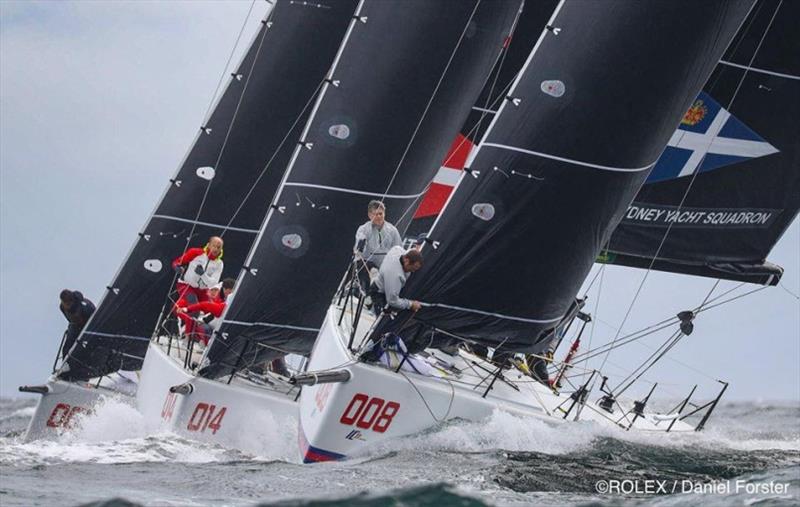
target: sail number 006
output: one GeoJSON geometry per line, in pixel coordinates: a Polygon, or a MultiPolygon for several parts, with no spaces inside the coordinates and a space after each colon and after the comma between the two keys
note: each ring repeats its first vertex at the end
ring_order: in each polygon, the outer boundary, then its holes
{"type": "Polygon", "coordinates": [[[357,393],[352,398],[340,419],[340,423],[348,426],[355,424],[357,428],[368,429],[380,433],[385,432],[391,424],[393,418],[399,410],[400,404],[393,401],[388,402],[378,397],[371,397],[362,393],[357,393]]]}

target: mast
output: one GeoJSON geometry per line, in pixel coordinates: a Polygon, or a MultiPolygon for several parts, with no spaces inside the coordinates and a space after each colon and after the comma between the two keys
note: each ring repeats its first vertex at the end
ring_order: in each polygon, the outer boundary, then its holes
{"type": "Polygon", "coordinates": [[[203,376],[216,377],[285,353],[308,354],[351,254],[356,227],[364,222],[366,206],[371,198],[385,201],[391,216],[399,216],[417,201],[436,169],[450,141],[464,121],[510,31],[520,6],[519,0],[439,2],[423,0],[392,2],[365,0],[361,1],[310,117],[297,141],[295,152],[239,278],[235,295],[207,352],[203,376]]]}
{"type": "MultiPolygon", "coordinates": [[[[563,319],[596,257],[663,150],[678,123],[751,8],[752,2],[620,2],[561,2],[468,164],[469,174],[462,175],[443,212],[437,218],[430,237],[440,245],[438,249],[425,249],[426,265],[409,279],[403,296],[428,303],[402,333],[408,344],[420,333],[435,329],[505,351],[528,351],[563,319]],[[696,23],[685,23],[688,12],[696,23]]],[[[385,320],[376,335],[391,325],[385,320]]]]}
{"type": "Polygon", "coordinates": [[[151,336],[155,332],[159,315],[171,308],[169,294],[176,277],[170,268],[171,261],[188,247],[203,245],[210,235],[224,236],[226,275],[239,270],[269,207],[263,196],[273,194],[294,147],[284,139],[296,136],[309,112],[308,108],[333,58],[355,7],[355,0],[318,0],[315,6],[299,2],[278,2],[265,19],[189,151],[100,302],[96,311],[72,349],[58,376],[66,380],[85,380],[121,369],[132,370],[140,368],[151,336]]]}

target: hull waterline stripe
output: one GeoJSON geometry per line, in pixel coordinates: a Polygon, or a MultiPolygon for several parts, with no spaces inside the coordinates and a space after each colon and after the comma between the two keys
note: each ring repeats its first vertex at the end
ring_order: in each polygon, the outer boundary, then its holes
{"type": "Polygon", "coordinates": [[[399,199],[415,199],[425,194],[424,191],[417,194],[404,195],[390,194],[385,194],[382,192],[370,192],[352,189],[314,184],[306,183],[296,183],[288,182],[284,185],[287,187],[291,187],[312,188],[352,194],[399,199]]]}
{"type": "Polygon", "coordinates": [[[331,461],[336,461],[345,459],[346,455],[324,450],[314,447],[309,444],[301,427],[298,427],[298,443],[300,448],[300,452],[303,458],[303,463],[309,463],[331,461]]]}
{"type": "Polygon", "coordinates": [[[224,320],[223,323],[228,324],[244,326],[249,327],[259,326],[260,327],[270,327],[303,331],[318,333],[321,330],[318,328],[313,328],[297,326],[278,324],[271,323],[265,322],[248,322],[229,320],[224,320]]]}
{"type": "Polygon", "coordinates": [[[564,162],[571,164],[608,171],[619,172],[639,172],[647,170],[653,166],[655,162],[639,168],[625,168],[608,166],[575,160],[525,149],[496,143],[487,142],[482,145],[484,147],[492,147],[531,155],[543,158],[564,162]]]}
{"type": "Polygon", "coordinates": [[[563,315],[559,317],[551,319],[530,319],[483,311],[479,310],[466,308],[457,306],[439,303],[421,303],[423,307],[437,307],[461,311],[499,318],[502,319],[517,321],[521,322],[545,324],[557,322],[563,319],[563,315]]]}
{"type": "Polygon", "coordinates": [[[795,80],[800,80],[800,76],[799,76],[771,71],[750,66],[743,65],[723,60],[720,60],[719,63],[729,66],[746,70],[778,77],[795,80]]]}
{"type": "Polygon", "coordinates": [[[130,335],[105,333],[90,331],[84,331],[83,335],[89,335],[102,337],[107,338],[120,338],[145,341],[150,341],[150,338],[130,335]]]}
{"type": "Polygon", "coordinates": [[[240,228],[200,221],[165,215],[155,214],[154,213],[153,218],[157,218],[180,222],[206,226],[221,229],[256,234],[260,231],[257,229],[250,229],[240,228]]]}

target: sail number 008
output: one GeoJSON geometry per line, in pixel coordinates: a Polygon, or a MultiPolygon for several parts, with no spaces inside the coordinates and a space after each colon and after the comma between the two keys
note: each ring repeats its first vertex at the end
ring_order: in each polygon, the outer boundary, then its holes
{"type": "Polygon", "coordinates": [[[368,429],[380,433],[385,432],[389,427],[394,417],[399,410],[400,404],[393,401],[387,402],[379,397],[371,397],[362,393],[356,393],[350,401],[340,419],[340,423],[348,426],[355,424],[357,428],[368,429]]]}

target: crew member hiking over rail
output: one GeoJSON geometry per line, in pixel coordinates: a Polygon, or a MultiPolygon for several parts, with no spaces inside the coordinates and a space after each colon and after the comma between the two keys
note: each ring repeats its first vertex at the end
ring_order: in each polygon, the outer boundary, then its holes
{"type": "Polygon", "coordinates": [[[420,302],[401,298],[400,294],[410,274],[419,270],[423,264],[423,256],[416,248],[405,252],[402,247],[396,246],[389,250],[377,276],[371,287],[370,293],[373,303],[373,309],[378,317],[387,304],[391,310],[411,310],[415,312],[421,308],[420,302]]]}
{"type": "Polygon", "coordinates": [[[178,297],[174,308],[185,307],[191,303],[201,302],[209,299],[207,290],[219,283],[224,266],[222,259],[223,253],[223,239],[217,236],[212,236],[203,248],[191,248],[173,261],[172,268],[182,273],[182,278],[177,283],[178,297]]]}

